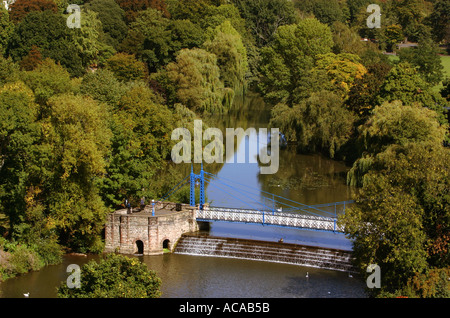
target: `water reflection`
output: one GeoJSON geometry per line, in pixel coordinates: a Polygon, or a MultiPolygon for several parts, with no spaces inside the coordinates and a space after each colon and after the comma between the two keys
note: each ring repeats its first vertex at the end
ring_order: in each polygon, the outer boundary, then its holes
{"type": "Polygon", "coordinates": [[[284,264],[233,259],[182,255],[173,254],[160,257],[150,256],[143,256],[141,260],[158,273],[162,280],[162,297],[188,297],[203,298],[207,297],[234,298],[267,298],[280,297],[284,298],[317,297],[365,297],[364,287],[360,280],[349,278],[347,273],[284,264]],[[309,277],[305,278],[307,271],[309,277]]]}
{"type": "MultiPolygon", "coordinates": [[[[205,165],[205,170],[217,174],[220,180],[234,181],[233,186],[243,190],[237,195],[231,188],[213,180],[207,188],[207,196],[213,205],[219,206],[251,208],[256,206],[259,208],[270,207],[266,200],[267,195],[259,192],[257,197],[251,194],[249,189],[258,189],[296,201],[306,204],[318,204],[349,200],[352,196],[354,190],[346,185],[346,174],[349,168],[344,163],[331,160],[321,155],[316,154],[310,155],[299,154],[292,148],[280,150],[279,168],[276,174],[260,174],[259,163],[235,163],[225,163],[220,167],[215,166],[215,171],[209,171],[209,165],[205,165]],[[237,184],[244,184],[243,188],[237,184]]],[[[267,128],[270,117],[270,109],[258,95],[250,95],[238,100],[228,114],[210,117],[208,121],[225,132],[225,128],[241,128],[246,129],[252,127],[258,131],[259,128],[267,128]]],[[[236,145],[235,158],[239,155],[245,154],[249,157],[257,157],[253,147],[249,147],[249,143],[258,143],[260,148],[267,146],[267,138],[253,133],[247,139],[239,140],[236,145]]]]}

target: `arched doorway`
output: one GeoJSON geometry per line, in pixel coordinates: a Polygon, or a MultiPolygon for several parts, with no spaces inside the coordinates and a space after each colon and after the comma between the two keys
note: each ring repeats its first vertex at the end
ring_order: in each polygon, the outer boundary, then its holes
{"type": "Polygon", "coordinates": [[[136,242],[136,246],[137,250],[136,254],[143,254],[144,252],[144,245],[142,241],[141,240],[137,240],[136,242]]]}
{"type": "Polygon", "coordinates": [[[163,250],[169,250],[170,252],[171,246],[170,241],[169,239],[165,239],[163,242],[163,250]]]}

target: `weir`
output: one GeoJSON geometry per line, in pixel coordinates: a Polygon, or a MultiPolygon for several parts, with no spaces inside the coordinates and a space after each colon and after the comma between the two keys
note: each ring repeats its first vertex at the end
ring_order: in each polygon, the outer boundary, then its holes
{"type": "Polygon", "coordinates": [[[180,254],[216,257],[232,258],[282,263],[340,271],[352,273],[357,273],[356,269],[352,266],[352,256],[351,252],[342,250],[308,246],[296,244],[253,240],[232,238],[217,237],[191,234],[184,234],[178,242],[173,253],[180,254]]]}

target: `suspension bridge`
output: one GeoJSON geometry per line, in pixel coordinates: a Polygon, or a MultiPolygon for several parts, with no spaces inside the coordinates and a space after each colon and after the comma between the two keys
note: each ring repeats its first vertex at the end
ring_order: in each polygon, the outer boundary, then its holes
{"type": "Polygon", "coordinates": [[[191,173],[187,176],[157,202],[165,201],[173,194],[188,184],[190,185],[190,206],[195,207],[196,203],[195,187],[199,186],[199,199],[196,217],[197,221],[212,222],[224,222],[249,223],[320,231],[343,232],[342,228],[337,223],[338,215],[345,213],[345,208],[355,201],[345,201],[313,205],[308,205],[258,189],[254,189],[249,186],[227,178],[220,177],[203,170],[203,164],[199,174],[195,174],[191,165],[191,173]],[[205,202],[205,185],[214,187],[232,197],[241,203],[243,207],[227,207],[211,206],[205,202]],[[245,195],[246,200],[239,198],[237,194],[245,195]]]}

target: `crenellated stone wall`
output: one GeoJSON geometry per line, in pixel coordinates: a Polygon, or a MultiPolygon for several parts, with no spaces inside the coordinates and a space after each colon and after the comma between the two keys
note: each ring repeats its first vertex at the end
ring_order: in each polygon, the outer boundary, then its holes
{"type": "Polygon", "coordinates": [[[112,252],[117,251],[124,254],[134,254],[140,252],[147,255],[163,254],[163,246],[172,251],[182,234],[192,232],[198,231],[198,227],[196,219],[196,208],[183,204],[178,206],[174,203],[155,204],[155,216],[152,215],[152,206],[146,206],[144,210],[128,214],[126,209],[115,211],[108,216],[105,228],[105,252],[112,252]],[[138,251],[140,244],[143,245],[142,251],[138,251]]]}

